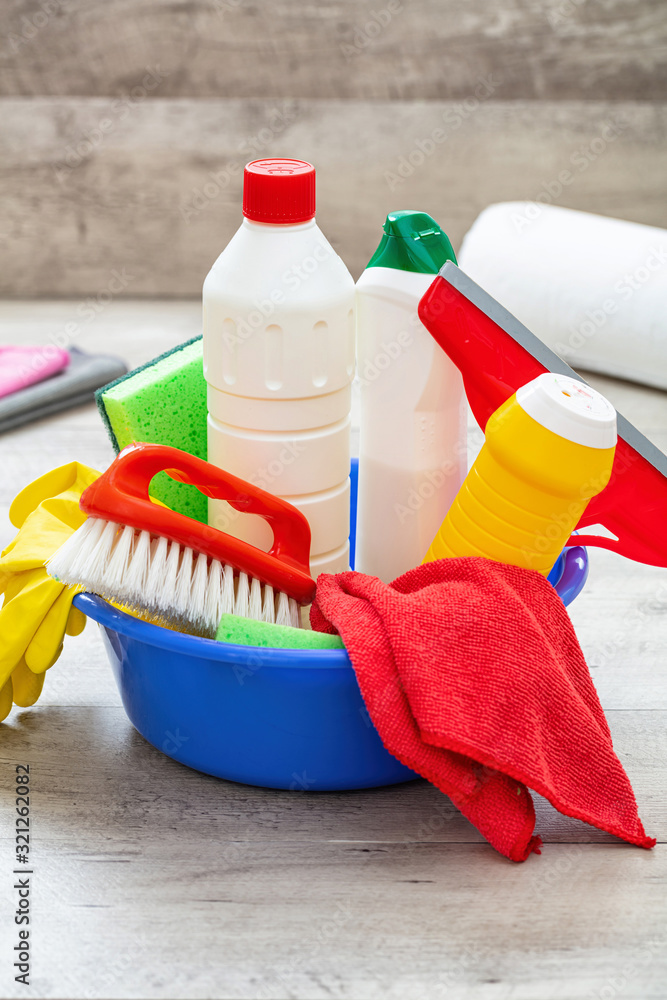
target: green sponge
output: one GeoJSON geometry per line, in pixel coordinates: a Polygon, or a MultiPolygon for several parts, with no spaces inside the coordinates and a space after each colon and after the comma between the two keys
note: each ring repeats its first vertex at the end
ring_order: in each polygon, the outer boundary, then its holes
{"type": "MultiPolygon", "coordinates": [[[[96,402],[116,452],[135,442],[148,442],[173,446],[203,459],[207,458],[207,418],[206,385],[203,373],[202,340],[201,335],[175,348],[96,391],[96,402]]],[[[160,473],[151,483],[150,494],[174,510],[202,522],[207,523],[207,498],[193,486],[176,482],[164,473],[160,473]]]]}
{"type": "Polygon", "coordinates": [[[230,614],[223,614],[215,636],[218,641],[257,647],[299,649],[343,649],[344,645],[339,636],[297,628],[272,624],[230,614]]]}

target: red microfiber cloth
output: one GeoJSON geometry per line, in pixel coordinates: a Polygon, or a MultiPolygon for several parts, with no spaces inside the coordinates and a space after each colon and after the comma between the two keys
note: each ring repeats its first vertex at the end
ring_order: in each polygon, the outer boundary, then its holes
{"type": "Polygon", "coordinates": [[[310,618],[314,630],[339,633],[349,653],[368,712],[388,752],[442,790],[495,848],[513,861],[522,861],[542,843],[534,833],[535,811],[528,787],[545,797],[563,814],[577,818],[641,847],[651,848],[656,842],[645,835],[630,782],[614,751],[609,729],[567,611],[550,583],[539,573],[474,557],[443,559],[413,569],[390,584],[356,572],[320,576],[310,618]]]}

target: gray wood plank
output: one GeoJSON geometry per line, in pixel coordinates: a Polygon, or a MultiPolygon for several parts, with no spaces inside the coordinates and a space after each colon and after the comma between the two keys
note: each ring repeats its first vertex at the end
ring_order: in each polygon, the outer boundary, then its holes
{"type": "MultiPolygon", "coordinates": [[[[613,843],[547,843],[542,854],[517,867],[498,856],[458,816],[437,806],[433,789],[423,783],[372,792],[314,796],[266,791],[227,784],[188,771],[149,749],[114,709],[39,709],[5,730],[1,758],[11,764],[28,759],[33,773],[35,992],[42,997],[310,997],[377,998],[468,997],[585,998],[625,974],[624,997],[659,998],[667,968],[664,897],[665,859],[660,849],[651,853],[613,843]],[[424,836],[423,827],[433,821],[433,835],[424,836]]],[[[20,996],[4,965],[0,972],[2,996],[20,996]]],[[[3,853],[9,853],[10,809],[2,810],[3,853]]],[[[657,725],[647,736],[664,731],[664,718],[649,712],[657,725]]]]}
{"type": "MultiPolygon", "coordinates": [[[[118,696],[107,698],[103,671],[110,675],[109,665],[98,663],[95,670],[77,670],[74,679],[84,698],[67,701],[50,690],[52,677],[48,675],[41,700],[31,709],[15,709],[1,729],[0,763],[30,763],[36,800],[49,818],[54,836],[63,843],[75,844],[81,820],[89,839],[111,836],[128,851],[137,838],[169,844],[173,839],[174,824],[190,824],[192,836],[202,842],[217,835],[231,842],[371,842],[379,844],[484,843],[482,837],[439,790],[422,780],[387,788],[341,793],[304,793],[255,788],[202,775],[170,759],[146,742],[127,720],[118,696]],[[79,819],[72,824],[71,803],[76,799],[79,819]],[[151,794],[153,784],[160,795],[151,794]]],[[[667,776],[667,712],[610,711],[609,720],[616,751],[631,778],[646,831],[663,843],[667,843],[667,805],[662,794],[667,776]]],[[[617,843],[615,838],[584,823],[558,814],[550,804],[536,795],[537,831],[547,843],[617,843]]],[[[71,663],[65,659],[52,668],[51,674],[71,672],[71,663]]]]}
{"type": "Polygon", "coordinates": [[[136,102],[125,115],[106,99],[5,99],[0,104],[3,126],[0,138],[0,294],[7,296],[83,296],[76,310],[79,316],[111,297],[199,296],[204,276],[241,221],[242,164],[259,155],[296,155],[313,161],[318,169],[318,222],[356,278],[377,246],[386,212],[408,205],[431,212],[449,233],[456,247],[482,208],[493,201],[542,198],[567,206],[667,227],[664,174],[667,133],[667,106],[634,103],[481,101],[469,110],[450,102],[333,101],[167,100],[136,102]],[[557,179],[566,169],[571,179],[563,186],[557,179]],[[276,130],[280,113],[290,122],[276,130]]]}
{"type": "Polygon", "coordinates": [[[177,5],[166,0],[108,0],[103,4],[82,0],[35,5],[28,0],[18,0],[3,7],[3,56],[0,83],[1,93],[15,95],[124,95],[141,86],[150,71],[166,74],[157,87],[149,81],[148,97],[291,97],[385,99],[467,99],[481,78],[491,74],[503,83],[497,97],[537,99],[665,99],[667,21],[663,4],[650,0],[610,0],[584,3],[559,0],[499,0],[491,6],[483,0],[333,0],[324,4],[298,0],[279,3],[253,3],[248,0],[188,0],[177,5]]]}
{"type": "MultiPolygon", "coordinates": [[[[430,845],[416,851],[400,846],[372,849],[341,845],[238,845],[230,852],[217,840],[189,844],[186,831],[181,843],[155,854],[146,842],[134,856],[118,855],[109,843],[70,850],[45,846],[34,885],[48,911],[35,917],[34,942],[41,947],[41,961],[35,960],[34,990],[41,997],[118,997],[327,998],[432,1000],[443,995],[488,1000],[511,998],[586,1000],[624,977],[622,996],[639,1000],[663,997],[666,970],[663,901],[664,859],[605,845],[592,848],[557,846],[521,869],[491,855],[485,846],[430,845]],[[558,874],[549,878],[539,864],[558,874]]],[[[19,988],[7,982],[5,997],[20,996],[19,988]]]]}

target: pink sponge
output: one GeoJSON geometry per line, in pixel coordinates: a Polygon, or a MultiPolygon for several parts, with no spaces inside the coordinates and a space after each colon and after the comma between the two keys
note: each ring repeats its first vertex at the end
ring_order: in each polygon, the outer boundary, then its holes
{"type": "Polygon", "coordinates": [[[68,352],[52,344],[47,345],[27,347],[15,345],[0,347],[0,397],[6,396],[31,385],[42,381],[66,368],[70,359],[68,352]]]}

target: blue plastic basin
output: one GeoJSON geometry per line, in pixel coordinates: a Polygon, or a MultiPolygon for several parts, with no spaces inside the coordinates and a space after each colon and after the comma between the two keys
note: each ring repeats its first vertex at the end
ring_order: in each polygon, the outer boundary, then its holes
{"type": "MultiPolygon", "coordinates": [[[[139,620],[117,610],[97,596],[82,593],[74,598],[75,606],[98,623],[127,715],[137,730],[156,748],[187,766],[229,780],[266,787],[314,791],[364,788],[405,782],[418,777],[386,751],[367,714],[348,655],[344,650],[276,650],[224,644],[171,631],[139,620]]],[[[549,577],[566,605],[572,601],[584,586],[588,571],[587,550],[577,546],[564,551],[549,577]]],[[[352,524],[356,513],[356,468],[353,468],[352,524]]]]}

